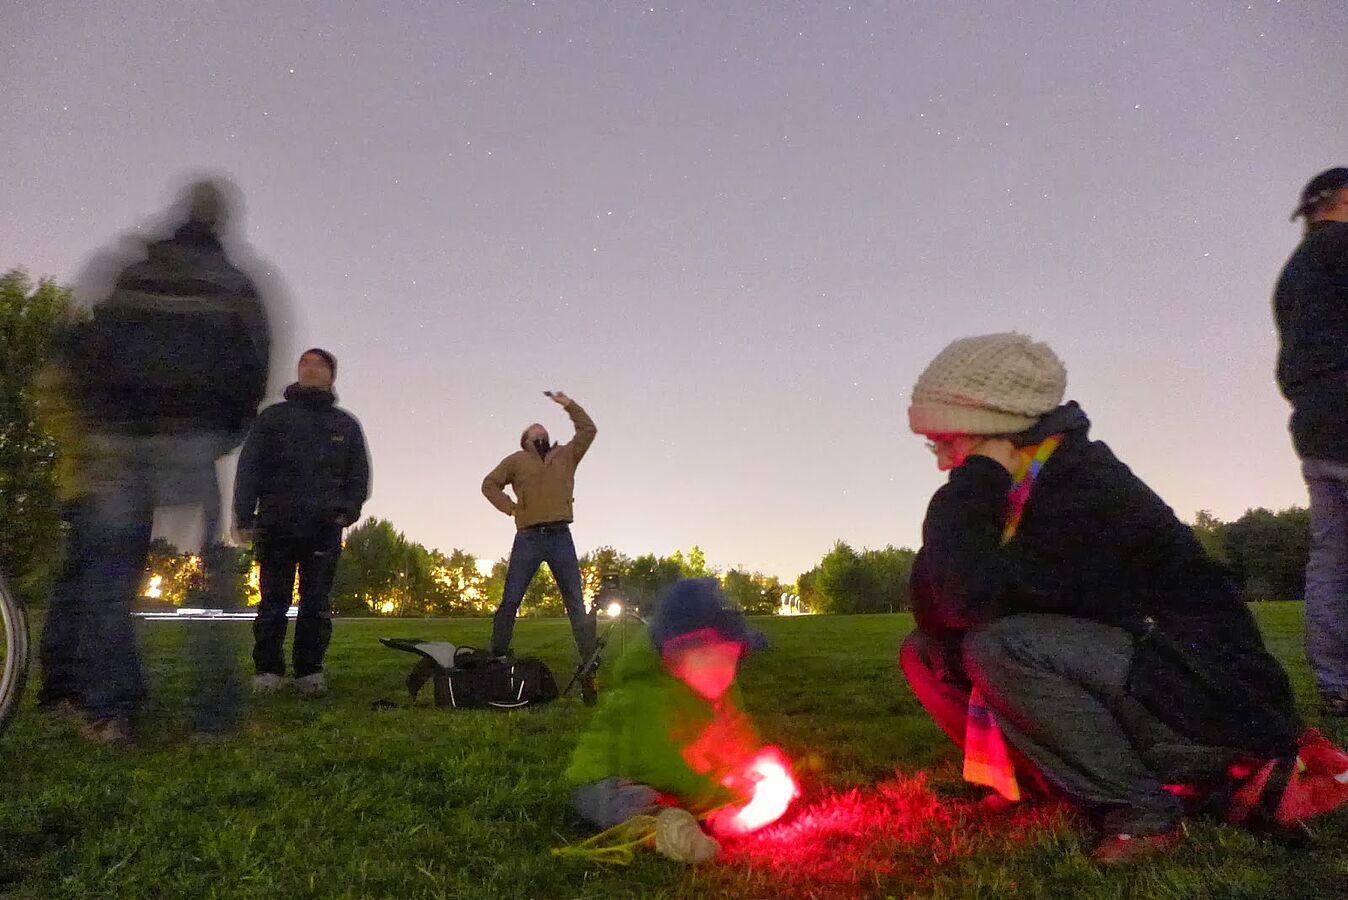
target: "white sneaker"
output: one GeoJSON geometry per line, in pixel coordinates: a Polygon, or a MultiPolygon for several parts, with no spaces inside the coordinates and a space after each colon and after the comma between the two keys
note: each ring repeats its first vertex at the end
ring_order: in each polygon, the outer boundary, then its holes
{"type": "Polygon", "coordinates": [[[251,682],[251,689],[253,694],[274,694],[280,689],[283,683],[282,677],[275,674],[265,673],[255,675],[251,682]]]}
{"type": "Polygon", "coordinates": [[[321,696],[327,693],[328,687],[325,672],[320,671],[315,673],[295,679],[295,687],[303,696],[321,696]]]}

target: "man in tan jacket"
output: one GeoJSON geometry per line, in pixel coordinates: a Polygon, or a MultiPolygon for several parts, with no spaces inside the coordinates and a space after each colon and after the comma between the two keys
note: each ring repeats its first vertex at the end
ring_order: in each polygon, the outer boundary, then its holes
{"type": "MultiPolygon", "coordinates": [[[[517,532],[511,551],[501,604],[494,616],[491,650],[499,656],[509,651],[516,614],[529,585],[542,563],[546,562],[560,590],[582,661],[591,659],[597,642],[595,621],[585,610],[578,559],[569,526],[573,519],[574,470],[598,434],[595,424],[582,408],[563,392],[548,392],[552,400],[565,408],[575,427],[575,437],[566,444],[551,444],[545,427],[535,422],[522,433],[519,450],[506,457],[483,479],[482,492],[498,510],[515,518],[517,532]],[[514,499],[504,491],[507,485],[513,488],[514,499]]],[[[596,701],[593,673],[587,670],[582,677],[582,697],[588,705],[596,701]]]]}

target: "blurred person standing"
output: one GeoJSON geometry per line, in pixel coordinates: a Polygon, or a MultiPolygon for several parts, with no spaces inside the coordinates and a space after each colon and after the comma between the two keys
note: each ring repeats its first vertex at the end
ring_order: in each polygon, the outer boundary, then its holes
{"type": "Polygon", "coordinates": [[[79,470],[67,511],[69,535],[65,562],[52,598],[41,641],[42,680],[39,703],[48,709],[75,708],[86,718],[85,736],[101,744],[129,743],[146,692],[129,611],[144,573],[156,507],[199,506],[203,522],[203,558],[214,561],[220,521],[220,493],[215,461],[240,445],[266,389],[271,338],[266,307],[253,279],[232,262],[220,239],[231,215],[230,185],[218,180],[202,180],[187,188],[170,237],[143,245],[143,256],[121,269],[108,293],[100,292],[89,316],[70,333],[64,354],[72,399],[81,428],[79,470]]]}
{"type": "Polygon", "coordinates": [[[363,433],[356,418],[335,405],[336,358],[326,350],[315,348],[305,351],[298,361],[297,381],[285,389],[285,401],[264,409],[244,443],[235,481],[234,516],[240,539],[255,542],[260,571],[261,602],[254,624],[254,693],[272,693],[282,686],[285,671],[284,650],[287,616],[298,574],[299,603],[292,657],[296,688],[304,695],[322,695],[327,689],[324,661],[332,630],[330,596],[340,552],[342,529],[357,521],[369,493],[369,462],[363,433]]]}

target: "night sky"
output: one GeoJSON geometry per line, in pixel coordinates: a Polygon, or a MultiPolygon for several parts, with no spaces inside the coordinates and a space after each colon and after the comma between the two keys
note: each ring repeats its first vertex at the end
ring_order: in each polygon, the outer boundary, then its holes
{"type": "Polygon", "coordinates": [[[316,343],[337,353],[341,404],[362,419],[375,461],[374,499],[365,507],[429,546],[505,556],[514,526],[479,495],[480,480],[535,419],[569,439],[566,415],[540,392],[564,388],[594,416],[601,433],[578,473],[576,540],[582,550],[609,543],[631,554],[701,545],[711,561],[795,578],[840,538],[863,546],[916,545],[926,500],[943,478],[906,422],[907,393],[926,362],[955,336],[1016,329],[1051,343],[1069,367],[1069,388],[1114,450],[1187,519],[1202,507],[1230,520],[1247,508],[1306,502],[1273,372],[1272,283],[1301,231],[1286,219],[1311,174],[1348,161],[1348,3],[1324,2],[1191,2],[724,4],[357,2],[9,2],[0,3],[0,264],[71,282],[118,236],[154,221],[193,169],[227,171],[245,196],[241,235],[288,289],[287,357],[316,343]]]}

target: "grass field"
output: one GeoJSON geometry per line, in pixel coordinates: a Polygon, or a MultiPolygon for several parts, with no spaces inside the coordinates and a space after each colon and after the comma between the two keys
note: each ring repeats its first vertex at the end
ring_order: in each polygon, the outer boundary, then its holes
{"type": "MultiPolygon", "coordinates": [[[[1082,822],[1060,809],[1027,809],[1010,818],[981,820],[958,776],[956,753],[917,705],[895,666],[896,648],[912,619],[898,615],[760,620],[774,647],[749,659],[741,677],[747,703],[765,735],[806,766],[797,820],[727,850],[715,865],[691,869],[647,852],[628,867],[604,867],[556,858],[549,850],[588,835],[571,813],[559,775],[590,711],[574,699],[516,712],[444,711],[423,707],[373,711],[370,702],[383,696],[405,702],[402,682],[414,658],[380,646],[378,636],[422,636],[481,646],[489,632],[486,621],[339,621],[329,661],[333,693],[311,702],[287,693],[253,704],[239,735],[205,746],[188,741],[189,676],[182,623],[151,623],[143,634],[153,693],[140,746],[128,751],[95,750],[78,739],[74,723],[40,716],[27,706],[0,744],[0,896],[10,897],[790,897],[1348,897],[1348,814],[1329,817],[1311,850],[1290,850],[1213,823],[1194,823],[1178,853],[1125,871],[1100,872],[1087,859],[1092,837],[1082,822]]],[[[1310,717],[1310,686],[1299,646],[1300,606],[1287,604],[1256,609],[1271,645],[1288,666],[1310,717]]],[[[522,620],[516,650],[543,656],[561,677],[569,675],[574,652],[566,622],[522,620]]],[[[228,631],[241,668],[246,658],[247,624],[199,625],[228,631]]],[[[1326,729],[1341,744],[1348,731],[1337,724],[1326,729]]]]}

